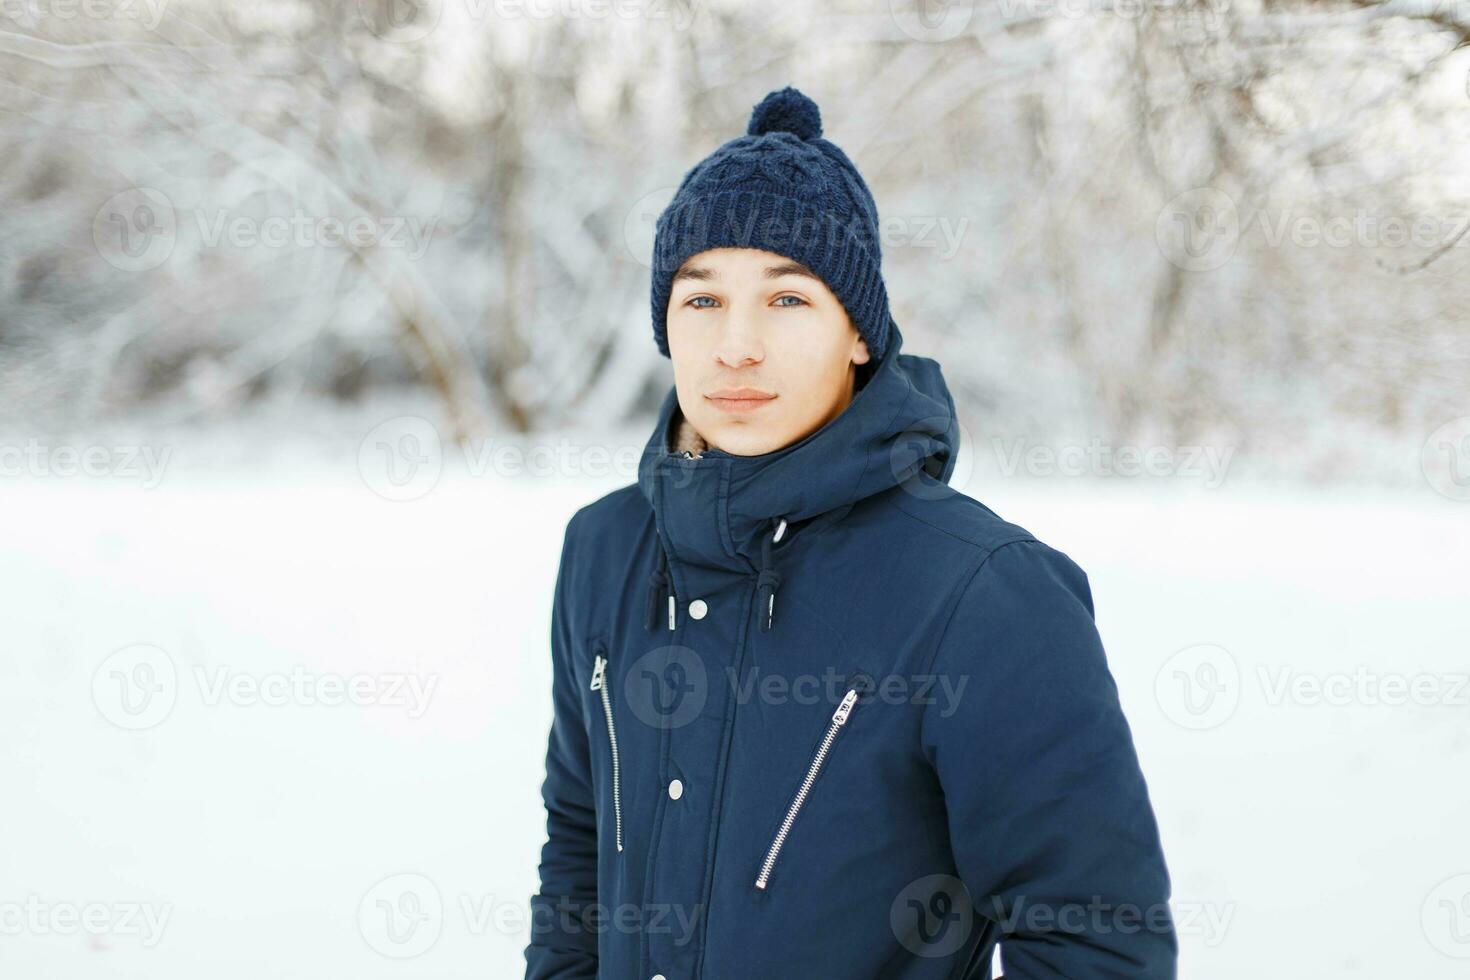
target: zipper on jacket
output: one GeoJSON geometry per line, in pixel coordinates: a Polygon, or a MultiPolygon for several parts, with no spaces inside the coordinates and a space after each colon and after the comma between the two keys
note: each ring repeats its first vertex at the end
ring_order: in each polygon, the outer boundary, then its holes
{"type": "Polygon", "coordinates": [[[607,659],[599,653],[595,658],[594,670],[589,690],[600,692],[611,750],[613,806],[614,810],[616,847],[619,852],[623,851],[620,787],[620,765],[616,733],[609,689],[606,683],[606,673],[607,659]]]}
{"type": "Polygon", "coordinates": [[[760,890],[765,890],[780,851],[802,806],[806,800],[840,730],[846,724],[859,696],[859,689],[854,687],[849,689],[832,716],[825,734],[812,758],[805,776],[781,823],[777,832],[768,849],[754,886],[760,890]]]}

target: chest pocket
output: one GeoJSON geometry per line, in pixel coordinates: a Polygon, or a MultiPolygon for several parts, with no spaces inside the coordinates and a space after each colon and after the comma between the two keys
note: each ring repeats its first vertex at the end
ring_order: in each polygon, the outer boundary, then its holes
{"type": "Polygon", "coordinates": [[[770,633],[755,633],[754,662],[770,695],[743,706],[736,739],[750,749],[743,753],[743,769],[750,775],[740,790],[761,801],[759,851],[749,853],[750,866],[740,871],[758,892],[781,889],[782,867],[794,862],[799,872],[813,858],[810,849],[823,849],[834,828],[848,829],[854,810],[874,788],[870,761],[889,721],[878,698],[879,656],[866,644],[852,641],[804,602],[798,588],[784,590],[781,599],[787,605],[770,633]]]}
{"type": "Polygon", "coordinates": [[[576,673],[591,752],[593,782],[598,794],[598,809],[609,808],[613,817],[613,836],[617,852],[623,851],[623,761],[618,734],[618,695],[609,644],[605,635],[600,634],[586,642],[587,659],[578,658],[576,673]]]}
{"type": "Polygon", "coordinates": [[[765,852],[754,881],[754,888],[764,891],[769,888],[775,866],[803,808],[816,787],[820,776],[831,754],[839,749],[838,744],[845,729],[851,724],[865,698],[870,700],[875,683],[871,675],[864,671],[858,671],[845,680],[842,697],[826,724],[819,742],[813,750],[805,772],[789,802],[765,852]]]}

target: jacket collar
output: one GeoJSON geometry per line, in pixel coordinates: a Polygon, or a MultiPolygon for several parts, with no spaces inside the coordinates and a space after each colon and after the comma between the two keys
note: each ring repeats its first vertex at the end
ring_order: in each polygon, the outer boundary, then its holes
{"type": "Polygon", "coordinates": [[[677,560],[709,567],[749,572],[760,559],[762,542],[781,518],[792,525],[851,506],[862,499],[918,477],[919,471],[946,482],[954,470],[958,439],[954,403],[937,363],[928,358],[900,353],[902,335],[893,323],[890,344],[870,377],[841,414],[799,442],[758,456],[736,456],[710,446],[693,459],[674,449],[681,417],[675,388],[670,386],[639,464],[639,487],[654,510],[661,545],[677,560]]]}
{"type": "Polygon", "coordinates": [[[709,448],[707,444],[690,422],[682,416],[682,412],[676,412],[673,419],[675,433],[672,442],[672,449],[676,455],[687,454],[692,457],[698,457],[709,448]]]}

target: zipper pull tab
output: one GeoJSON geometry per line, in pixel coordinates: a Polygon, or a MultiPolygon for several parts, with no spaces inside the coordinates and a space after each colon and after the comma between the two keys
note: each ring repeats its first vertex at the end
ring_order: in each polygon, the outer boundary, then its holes
{"type": "Polygon", "coordinates": [[[859,691],[855,689],[850,689],[842,700],[831,719],[832,723],[840,726],[846,723],[859,695],[859,691]]]}
{"type": "Polygon", "coordinates": [[[600,654],[595,657],[594,669],[589,690],[596,691],[603,689],[605,675],[605,670],[607,662],[605,658],[600,654]]]}

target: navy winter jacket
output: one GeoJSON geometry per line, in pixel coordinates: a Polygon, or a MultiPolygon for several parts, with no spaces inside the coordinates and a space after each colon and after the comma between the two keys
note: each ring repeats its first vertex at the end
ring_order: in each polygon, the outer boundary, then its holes
{"type": "Polygon", "coordinates": [[[902,354],[896,327],[891,344],[845,412],[800,442],[764,455],[741,458],[713,448],[696,457],[670,450],[681,417],[671,388],[639,468],[639,481],[578,510],[567,526],[553,606],[554,710],[542,789],[548,827],[526,956],[528,980],[748,980],[758,978],[857,980],[989,977],[996,942],[1010,978],[1174,978],[1176,957],[1168,878],[1150,800],[1094,621],[1088,577],[1072,560],[948,485],[957,447],[954,404],[934,360],[902,354]]]}

